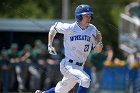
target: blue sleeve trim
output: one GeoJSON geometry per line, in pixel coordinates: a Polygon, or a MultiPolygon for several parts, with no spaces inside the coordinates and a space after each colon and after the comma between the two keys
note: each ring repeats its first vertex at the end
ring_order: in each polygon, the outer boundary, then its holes
{"type": "Polygon", "coordinates": [[[56,28],[56,27],[58,23],[57,21],[54,26],[54,29],[58,32],[56,28]]]}

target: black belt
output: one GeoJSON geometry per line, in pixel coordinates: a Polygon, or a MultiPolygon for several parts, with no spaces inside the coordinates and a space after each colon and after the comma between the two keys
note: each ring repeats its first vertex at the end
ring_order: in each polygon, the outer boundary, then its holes
{"type": "MultiPolygon", "coordinates": [[[[82,63],[76,62],[75,65],[82,66],[84,64],[82,63]]],[[[73,60],[70,59],[69,62],[72,63],[73,63],[73,60]]]]}

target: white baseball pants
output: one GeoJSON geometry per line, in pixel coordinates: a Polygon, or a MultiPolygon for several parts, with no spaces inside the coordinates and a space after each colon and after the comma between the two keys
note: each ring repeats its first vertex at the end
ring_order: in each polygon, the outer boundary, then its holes
{"type": "Polygon", "coordinates": [[[79,66],[74,64],[75,63],[70,63],[68,58],[66,58],[62,60],[60,64],[60,70],[63,75],[64,75],[62,80],[59,82],[57,84],[55,88],[55,93],[67,93],[77,84],[75,83],[79,83],[80,86],[87,88],[89,88],[90,84],[90,80],[91,82],[89,75],[84,71],[83,70],[83,66],[79,66]]]}

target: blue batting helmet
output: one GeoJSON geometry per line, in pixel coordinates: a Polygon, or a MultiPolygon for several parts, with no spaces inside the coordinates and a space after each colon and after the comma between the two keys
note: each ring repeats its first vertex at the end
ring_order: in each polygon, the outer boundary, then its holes
{"type": "Polygon", "coordinates": [[[82,4],[78,6],[75,11],[75,18],[77,22],[80,22],[82,20],[82,16],[80,15],[89,14],[93,14],[93,10],[92,9],[89,5],[83,4],[82,4]]]}

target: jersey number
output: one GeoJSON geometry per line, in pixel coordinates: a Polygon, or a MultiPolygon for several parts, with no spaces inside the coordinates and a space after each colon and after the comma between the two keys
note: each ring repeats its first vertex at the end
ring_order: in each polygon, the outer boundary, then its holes
{"type": "Polygon", "coordinates": [[[87,52],[89,49],[89,45],[85,45],[84,52],[87,52]]]}

